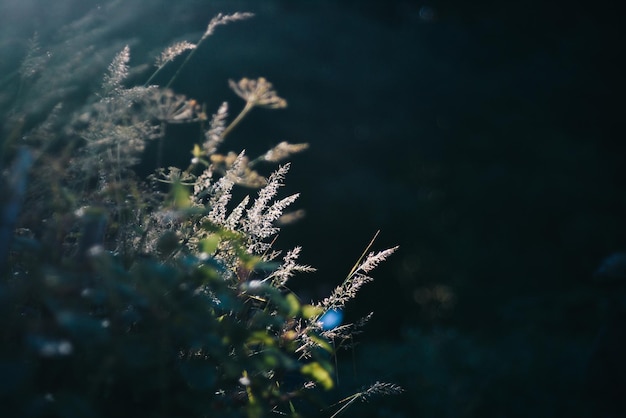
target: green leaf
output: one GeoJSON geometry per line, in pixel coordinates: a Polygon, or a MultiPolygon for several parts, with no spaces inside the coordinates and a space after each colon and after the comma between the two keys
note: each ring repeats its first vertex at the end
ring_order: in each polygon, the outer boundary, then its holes
{"type": "Polygon", "coordinates": [[[265,331],[257,331],[253,333],[252,333],[248,339],[247,338],[247,343],[250,344],[262,344],[272,346],[275,342],[273,338],[265,331]]]}
{"type": "Polygon", "coordinates": [[[171,193],[173,206],[178,209],[187,208],[191,205],[191,201],[189,197],[190,195],[188,188],[183,185],[179,182],[177,182],[172,185],[171,193]]]}
{"type": "Polygon", "coordinates": [[[298,313],[300,310],[300,303],[298,299],[295,294],[291,293],[290,293],[286,295],[285,299],[289,306],[289,311],[288,315],[291,317],[295,317],[298,313]]]}
{"type": "Polygon", "coordinates": [[[316,317],[322,314],[323,313],[323,309],[321,307],[317,307],[312,305],[304,305],[302,308],[302,314],[303,318],[307,319],[311,319],[316,317]]]}
{"type": "Polygon", "coordinates": [[[217,234],[210,234],[208,237],[201,241],[200,246],[202,252],[210,255],[214,254],[218,247],[221,241],[221,237],[217,234]]]}
{"type": "Polygon", "coordinates": [[[325,339],[324,338],[314,334],[309,334],[309,338],[325,350],[329,352],[329,353],[333,353],[334,351],[330,343],[325,339]]]}
{"type": "Polygon", "coordinates": [[[316,362],[312,362],[303,366],[301,369],[302,374],[309,376],[315,381],[321,385],[324,389],[329,390],[334,387],[334,383],[330,373],[320,363],[316,362]]]}

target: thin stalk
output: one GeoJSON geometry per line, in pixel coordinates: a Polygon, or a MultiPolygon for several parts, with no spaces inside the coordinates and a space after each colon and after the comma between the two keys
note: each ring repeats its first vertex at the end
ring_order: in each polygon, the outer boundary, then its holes
{"type": "Polygon", "coordinates": [[[172,83],[173,83],[180,73],[182,69],[189,61],[196,51],[200,46],[203,40],[202,38],[198,43],[194,49],[192,49],[183,62],[178,68],[177,70],[173,76],[169,81],[165,87],[166,89],[170,87],[172,83]]]}
{"type": "Polygon", "coordinates": [[[362,392],[350,396],[345,398],[341,400],[334,405],[336,405],[340,404],[344,402],[348,402],[347,403],[334,413],[330,418],[334,418],[338,416],[352,404],[362,396],[362,392]]]}
{"type": "Polygon", "coordinates": [[[165,66],[168,63],[164,63],[155,70],[149,78],[144,84],[143,87],[147,87],[150,83],[161,71],[165,66]]]}
{"type": "Polygon", "coordinates": [[[245,116],[254,106],[254,103],[251,101],[247,101],[245,106],[235,119],[233,120],[223,132],[222,134],[222,138],[223,138],[234,129],[234,128],[245,116]]]}
{"type": "Polygon", "coordinates": [[[350,278],[357,270],[359,266],[359,265],[363,259],[367,254],[367,253],[371,248],[373,244],[380,232],[380,230],[378,230],[365,249],[351,270],[347,277],[350,278]]]}

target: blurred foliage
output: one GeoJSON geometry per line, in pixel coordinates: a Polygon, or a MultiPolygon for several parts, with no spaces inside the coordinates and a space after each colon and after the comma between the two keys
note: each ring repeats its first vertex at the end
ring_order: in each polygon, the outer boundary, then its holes
{"type": "Polygon", "coordinates": [[[294,328],[303,319],[302,306],[295,297],[264,284],[240,283],[234,286],[224,279],[224,266],[214,260],[201,260],[190,255],[168,262],[149,256],[134,261],[130,268],[124,268],[119,258],[106,251],[93,251],[83,265],[75,262],[53,263],[46,260],[46,248],[30,238],[19,242],[20,251],[13,255],[12,265],[20,267],[0,283],[0,326],[2,333],[0,368],[3,372],[0,389],[5,416],[48,417],[144,416],[149,417],[206,416],[208,410],[223,416],[256,416],[291,403],[298,405],[300,396],[315,401],[314,391],[304,389],[304,382],[316,382],[325,389],[333,388],[330,354],[323,345],[312,346],[305,360],[296,353],[301,344],[294,328]]]}

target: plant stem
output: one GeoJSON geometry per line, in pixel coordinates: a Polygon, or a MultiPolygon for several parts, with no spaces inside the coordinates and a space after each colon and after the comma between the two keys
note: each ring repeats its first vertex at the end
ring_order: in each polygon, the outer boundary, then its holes
{"type": "Polygon", "coordinates": [[[166,63],[164,63],[155,70],[149,78],[144,84],[143,87],[147,87],[157,74],[159,74],[161,70],[165,67],[166,63]]]}
{"type": "Polygon", "coordinates": [[[195,53],[196,51],[200,46],[202,42],[202,38],[198,43],[194,49],[192,49],[183,62],[178,68],[174,75],[173,76],[169,81],[165,87],[166,89],[169,88],[178,76],[182,69],[188,62],[195,53]]]}
{"type": "Polygon", "coordinates": [[[250,101],[247,101],[245,106],[235,119],[233,120],[223,132],[222,134],[222,138],[224,138],[245,116],[254,106],[254,103],[250,101]]]}
{"type": "Polygon", "coordinates": [[[347,277],[350,278],[357,270],[359,266],[359,265],[370,249],[380,232],[380,230],[378,230],[365,249],[351,270],[347,277]]]}

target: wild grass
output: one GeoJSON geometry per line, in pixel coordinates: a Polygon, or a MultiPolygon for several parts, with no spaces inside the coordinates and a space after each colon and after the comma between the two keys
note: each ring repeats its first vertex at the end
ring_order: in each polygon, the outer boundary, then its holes
{"type": "MultiPolygon", "coordinates": [[[[34,416],[61,416],[75,404],[81,407],[69,416],[136,416],[137,411],[149,411],[148,416],[170,416],[181,407],[188,416],[206,416],[218,410],[225,416],[264,416],[271,412],[301,417],[304,399],[315,399],[315,388],[334,388],[334,341],[346,342],[367,319],[326,330],[320,320],[327,311],[343,309],[372,278],[369,273],[397,249],[370,252],[375,236],[346,278],[323,302],[307,304],[286,287],[294,275],[315,270],[297,261],[302,249],[298,246],[284,252],[274,247],[281,219],[300,194],[281,196],[280,192],[290,169],[289,156],[307,149],[308,144],[281,142],[253,159],[243,151],[220,153],[227,137],[255,107],[281,109],[288,105],[266,78],[229,80],[230,89],[245,102],[242,110],[231,120],[226,101],[209,117],[198,101],[170,89],[183,67],[192,64],[195,51],[222,25],[250,18],[250,13],[217,14],[197,42],[181,41],[167,47],[156,59],[156,70],[148,76],[143,67],[132,68],[132,43],[108,46],[96,52],[113,57],[99,84],[87,83],[92,89],[81,103],[71,102],[72,80],[86,80],[101,63],[84,59],[95,47],[77,39],[107,35],[90,15],[64,30],[68,37],[52,54],[41,46],[35,36],[19,70],[20,85],[11,102],[2,104],[5,117],[1,162],[5,166],[2,208],[2,275],[0,293],[9,300],[2,337],[7,344],[0,353],[4,360],[18,364],[18,375],[24,379],[23,392],[7,405],[9,411],[23,412],[41,397],[47,400],[34,416]],[[201,129],[187,166],[160,168],[144,179],[134,171],[150,141],[166,139],[165,132],[174,124],[195,124],[201,129]],[[183,53],[187,55],[164,87],[153,83],[163,69],[183,53]],[[234,202],[234,188],[257,188],[256,194],[234,202]],[[281,164],[265,178],[256,168],[259,164],[281,164]],[[62,371],[67,364],[77,374],[65,376],[62,371]],[[143,75],[146,82],[132,85],[137,75],[143,75]],[[121,391],[122,387],[134,396],[131,401],[121,391]],[[46,364],[32,372],[30,364],[46,364]]],[[[344,411],[353,402],[377,394],[399,394],[398,386],[378,382],[348,398],[334,416],[344,411]]]]}

